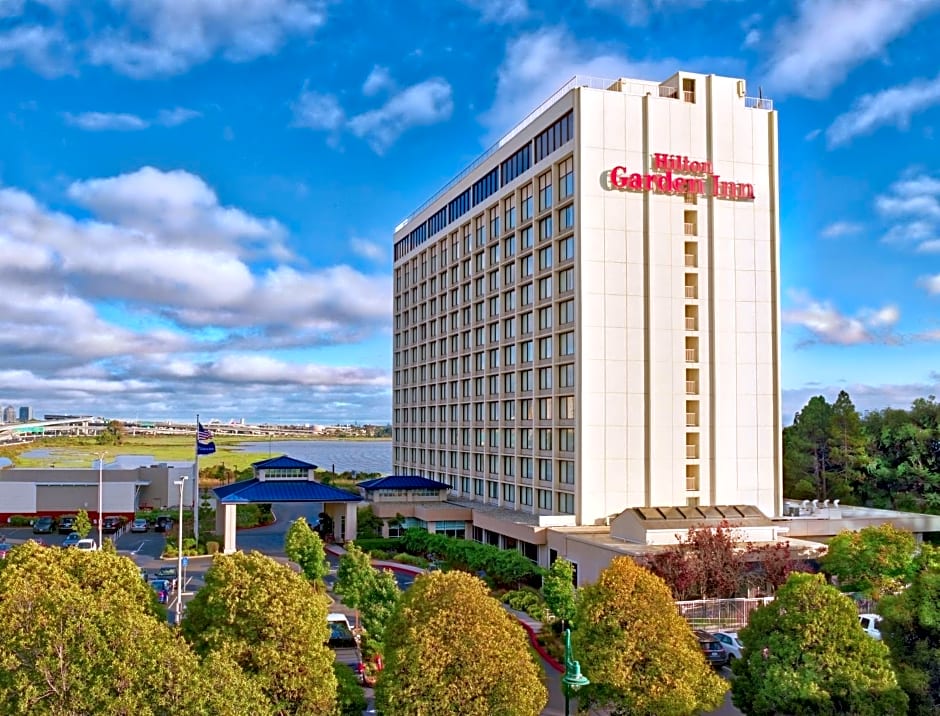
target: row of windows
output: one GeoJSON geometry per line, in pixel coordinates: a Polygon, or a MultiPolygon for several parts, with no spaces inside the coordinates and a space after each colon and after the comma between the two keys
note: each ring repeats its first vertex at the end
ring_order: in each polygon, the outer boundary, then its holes
{"type": "Polygon", "coordinates": [[[395,401],[394,420],[395,425],[441,423],[478,423],[503,421],[536,420],[544,421],[553,419],[553,408],[558,409],[554,416],[559,420],[575,420],[576,402],[574,396],[558,396],[516,400],[464,402],[459,404],[415,407],[399,407],[405,404],[395,401]]]}
{"type": "MultiPolygon", "coordinates": [[[[476,206],[504,186],[528,170],[531,166],[532,147],[534,143],[536,164],[572,139],[574,135],[573,111],[570,111],[537,136],[534,141],[526,144],[510,157],[474,183],[471,189],[472,206],[476,206]]],[[[463,215],[470,207],[462,195],[437,212],[429,219],[396,243],[394,249],[394,259],[398,260],[446,226],[450,222],[463,215]]]]}
{"type": "MultiPolygon", "coordinates": [[[[428,383],[428,376],[433,381],[437,378],[438,366],[443,379],[447,372],[447,361],[409,369],[415,373],[409,382],[408,371],[395,371],[395,404],[436,402],[447,398],[449,385],[450,399],[458,399],[458,383],[465,398],[470,396],[471,386],[473,396],[480,397],[484,395],[484,384],[487,396],[514,395],[518,384],[520,392],[531,392],[536,384],[539,390],[551,389],[554,377],[558,388],[575,387],[575,367],[573,363],[507,372],[485,376],[465,377],[459,381],[428,383]],[[421,385],[400,390],[399,385],[418,382],[419,376],[421,385]]],[[[451,375],[458,376],[459,361],[454,358],[451,362],[451,375]]],[[[464,376],[470,372],[467,361],[468,370],[463,371],[464,376]]]]}
{"type": "MultiPolygon", "coordinates": [[[[513,427],[499,428],[495,427],[407,428],[396,427],[394,431],[394,439],[397,445],[410,443],[449,446],[501,448],[514,449],[519,445],[526,450],[532,449],[534,443],[540,451],[553,451],[553,439],[558,452],[575,452],[576,439],[574,427],[520,428],[513,427]]],[[[379,495],[387,495],[379,490],[379,495]]]]}

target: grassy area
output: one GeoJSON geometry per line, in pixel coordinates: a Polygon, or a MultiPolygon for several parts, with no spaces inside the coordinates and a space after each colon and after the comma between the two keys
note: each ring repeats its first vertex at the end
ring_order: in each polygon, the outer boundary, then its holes
{"type": "MultiPolygon", "coordinates": [[[[101,445],[93,438],[45,438],[28,443],[2,447],[0,455],[7,457],[18,467],[90,467],[97,458],[95,453],[106,452],[108,460],[120,455],[150,455],[156,462],[192,460],[194,456],[194,438],[183,436],[139,436],[127,435],[120,445],[101,445]],[[53,454],[47,457],[25,458],[20,454],[38,449],[49,449],[53,454]]],[[[253,463],[268,457],[267,452],[244,452],[237,449],[241,442],[257,442],[257,439],[243,439],[216,437],[215,442],[217,450],[214,454],[200,457],[200,469],[220,465],[236,470],[248,468],[253,463]]]]}

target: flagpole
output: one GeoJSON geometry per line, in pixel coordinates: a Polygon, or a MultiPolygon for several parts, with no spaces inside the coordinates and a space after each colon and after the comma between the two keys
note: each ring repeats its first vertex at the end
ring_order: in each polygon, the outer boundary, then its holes
{"type": "Polygon", "coordinates": [[[193,494],[193,529],[194,537],[198,544],[199,534],[199,440],[199,415],[196,413],[196,438],[195,442],[193,494]]]}

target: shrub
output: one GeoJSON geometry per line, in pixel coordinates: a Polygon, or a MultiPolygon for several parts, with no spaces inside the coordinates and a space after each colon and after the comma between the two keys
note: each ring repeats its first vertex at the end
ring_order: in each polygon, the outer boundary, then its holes
{"type": "Polygon", "coordinates": [[[503,601],[513,609],[527,613],[536,620],[543,621],[546,615],[546,607],[541,597],[532,591],[523,589],[506,593],[503,597],[503,601]]]}
{"type": "Polygon", "coordinates": [[[426,568],[428,564],[428,560],[417,556],[406,553],[400,553],[393,556],[394,561],[421,568],[426,568]]]}
{"type": "Polygon", "coordinates": [[[356,676],[350,667],[344,664],[334,663],[334,671],[337,681],[336,710],[339,716],[360,716],[368,706],[362,689],[359,685],[356,676]]]}
{"type": "Polygon", "coordinates": [[[365,552],[372,552],[379,551],[395,553],[404,551],[403,539],[399,538],[363,538],[357,537],[355,541],[358,546],[365,552]]]}
{"type": "Polygon", "coordinates": [[[220,549],[220,543],[217,541],[208,541],[205,545],[206,549],[206,553],[210,555],[214,555],[218,553],[220,549]]]}
{"type": "Polygon", "coordinates": [[[12,515],[8,520],[8,525],[15,527],[21,527],[30,526],[34,518],[20,515],[12,515]]]}

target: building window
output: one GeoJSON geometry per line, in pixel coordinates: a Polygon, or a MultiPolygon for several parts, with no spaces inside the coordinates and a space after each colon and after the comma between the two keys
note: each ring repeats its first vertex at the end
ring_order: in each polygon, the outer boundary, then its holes
{"type": "Polygon", "coordinates": [[[569,230],[574,226],[574,204],[570,204],[559,211],[559,231],[562,232],[569,230]]]}
{"type": "Polygon", "coordinates": [[[552,510],[552,492],[549,490],[536,490],[538,503],[538,507],[541,509],[548,510],[552,510]]]}
{"type": "Polygon", "coordinates": [[[574,495],[560,492],[557,495],[557,502],[558,504],[557,511],[562,514],[574,514],[575,510],[574,501],[574,495]]]}
{"type": "Polygon", "coordinates": [[[532,218],[533,214],[533,202],[532,189],[531,185],[527,185],[521,188],[521,221],[524,222],[532,218]]]}
{"type": "MultiPolygon", "coordinates": [[[[519,400],[519,418],[522,420],[532,420],[533,416],[532,405],[532,400],[527,398],[519,400]]],[[[527,447],[524,444],[523,447],[527,447]]],[[[531,445],[527,446],[531,448],[531,445]]]]}
{"type": "Polygon", "coordinates": [[[532,276],[534,272],[534,262],[532,254],[528,254],[528,255],[520,259],[520,278],[526,278],[532,276]]]}
{"type": "Polygon", "coordinates": [[[574,271],[573,267],[562,270],[558,274],[558,289],[560,293],[574,290],[574,271]]]}
{"type": "MultiPolygon", "coordinates": [[[[503,431],[503,446],[506,448],[515,448],[516,442],[515,430],[512,428],[505,428],[503,431]]],[[[508,476],[513,474],[511,471],[506,473],[508,476]]],[[[511,402],[510,400],[505,402],[511,402]]],[[[515,414],[513,410],[513,415],[515,414]]]]}
{"type": "Polygon", "coordinates": [[[549,335],[539,339],[538,352],[538,358],[541,360],[551,359],[552,355],[552,339],[549,335]]]}
{"type": "Polygon", "coordinates": [[[511,420],[515,419],[515,406],[514,401],[508,400],[503,402],[503,412],[504,420],[511,420]]]}
{"type": "Polygon", "coordinates": [[[558,195],[560,201],[574,194],[574,162],[573,157],[569,157],[558,165],[559,172],[558,195]]]}
{"type": "Polygon", "coordinates": [[[547,247],[540,249],[538,253],[539,259],[539,270],[551,269],[552,265],[552,246],[547,246],[547,247]]]}
{"type": "Polygon", "coordinates": [[[522,251],[533,247],[533,230],[531,226],[529,226],[522,229],[520,233],[520,247],[522,251]]]}
{"type": "Polygon", "coordinates": [[[527,479],[531,480],[533,476],[533,462],[532,458],[520,458],[520,475],[523,479],[527,479]]]}
{"type": "Polygon", "coordinates": [[[515,489],[514,485],[510,484],[503,484],[503,501],[507,503],[515,503],[515,489]]]}
{"type": "Polygon", "coordinates": [[[532,370],[530,369],[520,371],[519,377],[520,379],[520,387],[522,392],[529,392],[533,389],[532,382],[532,370]]]}
{"type": "MultiPolygon", "coordinates": [[[[552,430],[549,428],[540,428],[538,431],[538,449],[544,451],[550,451],[552,448],[552,430]]],[[[539,462],[547,462],[543,460],[539,462]]],[[[549,473],[550,475],[550,468],[549,473]]]]}
{"type": "Polygon", "coordinates": [[[520,504],[524,506],[532,506],[532,487],[520,487],[520,504]]]}
{"type": "Polygon", "coordinates": [[[553,310],[551,306],[546,306],[538,309],[538,329],[543,330],[550,329],[552,326],[552,314],[553,310]]]}
{"type": "Polygon", "coordinates": [[[515,236],[510,236],[505,238],[503,242],[503,253],[506,258],[509,258],[515,255],[515,236]]]}
{"type": "MultiPolygon", "coordinates": [[[[520,354],[522,363],[530,363],[533,359],[533,342],[530,340],[524,341],[520,344],[520,354]]],[[[522,389],[525,390],[527,389],[523,384],[522,389]]]]}
{"type": "Polygon", "coordinates": [[[568,460],[563,460],[558,462],[559,470],[559,482],[562,484],[575,484],[575,462],[568,460]]]}
{"type": "Polygon", "coordinates": [[[521,286],[520,295],[520,304],[523,306],[531,305],[533,302],[533,287],[531,283],[521,286]]]}
{"type": "Polygon", "coordinates": [[[506,231],[510,231],[514,229],[516,225],[516,218],[515,197],[511,195],[505,200],[504,209],[504,222],[506,231]]]}
{"type": "Polygon", "coordinates": [[[563,396],[558,398],[558,415],[559,419],[571,420],[575,418],[575,401],[574,396],[563,396]]]}
{"type": "Polygon", "coordinates": [[[484,492],[484,480],[475,478],[473,481],[473,489],[474,495],[479,496],[483,496],[484,492]]]}
{"type": "Polygon", "coordinates": [[[551,482],[553,479],[552,460],[548,459],[537,459],[538,467],[538,480],[545,482],[551,482]]]}
{"type": "Polygon", "coordinates": [[[538,398],[538,416],[539,420],[552,420],[552,398],[538,398]]]}
{"type": "Polygon", "coordinates": [[[552,223],[552,216],[548,216],[538,221],[539,229],[539,241],[549,239],[553,236],[552,223]]]}
{"type": "Polygon", "coordinates": [[[561,388],[574,387],[575,383],[575,368],[574,364],[565,364],[558,367],[558,386],[561,388]]]}
{"type": "Polygon", "coordinates": [[[549,299],[552,295],[552,278],[548,276],[538,280],[538,298],[541,300],[549,299]]]}
{"type": "Polygon", "coordinates": [[[558,324],[563,325],[571,323],[574,321],[574,299],[569,299],[569,300],[562,302],[558,306],[558,311],[559,317],[558,324]]]}
{"type": "Polygon", "coordinates": [[[569,356],[575,354],[575,347],[574,332],[570,331],[561,334],[558,336],[559,342],[559,356],[569,356]]]}
{"type": "Polygon", "coordinates": [[[532,333],[532,311],[524,313],[520,317],[520,326],[521,334],[525,335],[532,333]]]}
{"type": "Polygon", "coordinates": [[[538,177],[538,208],[539,212],[544,212],[552,207],[552,191],[551,172],[546,172],[538,177]]]}
{"type": "Polygon", "coordinates": [[[562,428],[558,430],[558,449],[563,452],[575,452],[575,433],[574,428],[562,428]]]}
{"type": "MultiPolygon", "coordinates": [[[[520,448],[524,450],[531,450],[533,446],[533,436],[532,438],[533,430],[530,428],[521,428],[519,433],[520,443],[520,448]]],[[[528,459],[528,471],[523,471],[523,476],[530,478],[532,477],[531,459],[528,459]]]]}

